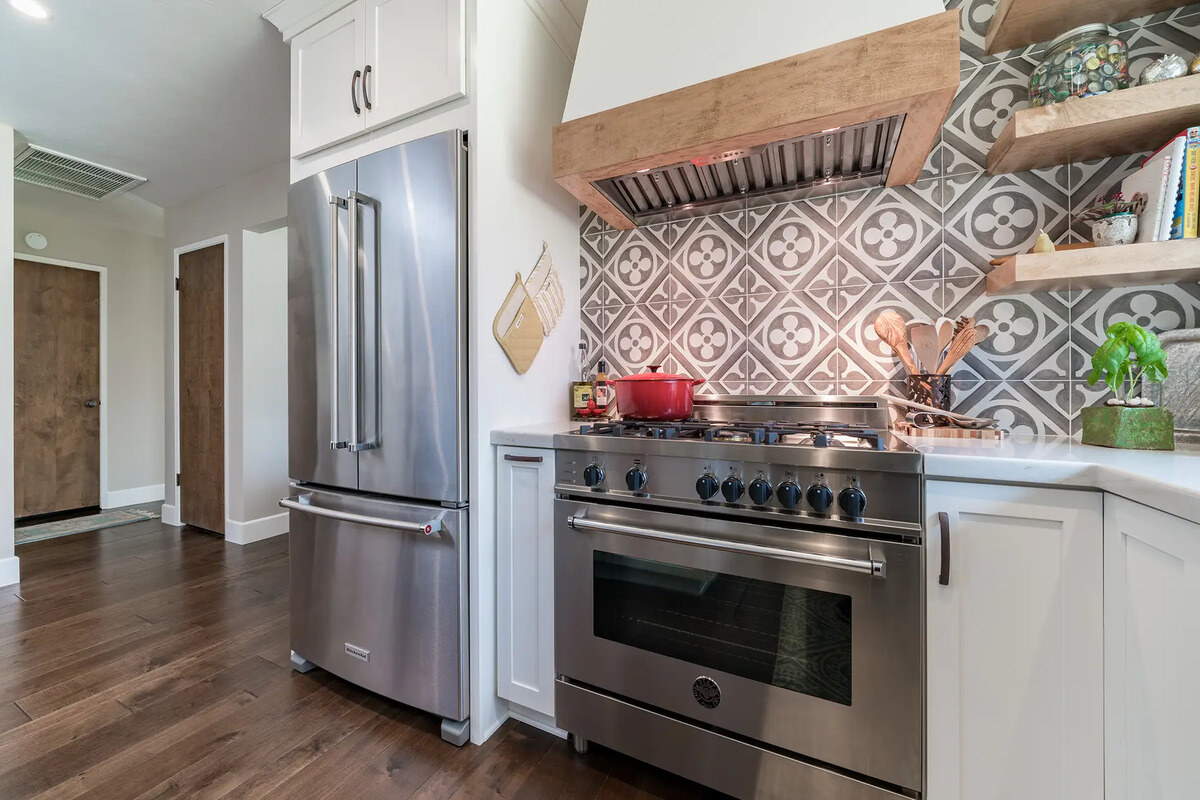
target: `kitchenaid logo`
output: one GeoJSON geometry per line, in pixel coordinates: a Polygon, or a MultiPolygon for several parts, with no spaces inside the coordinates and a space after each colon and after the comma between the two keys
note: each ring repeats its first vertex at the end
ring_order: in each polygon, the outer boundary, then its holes
{"type": "Polygon", "coordinates": [[[356,646],[349,643],[345,643],[345,652],[352,657],[364,662],[369,662],[370,650],[364,649],[356,646]]]}
{"type": "Polygon", "coordinates": [[[721,690],[718,684],[712,678],[705,676],[699,676],[694,682],[692,687],[693,695],[697,702],[702,706],[709,709],[713,709],[719,705],[721,701],[721,690]]]}

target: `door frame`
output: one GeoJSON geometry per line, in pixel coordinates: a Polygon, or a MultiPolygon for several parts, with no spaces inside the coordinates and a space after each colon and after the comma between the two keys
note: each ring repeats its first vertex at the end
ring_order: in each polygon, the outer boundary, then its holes
{"type": "Polygon", "coordinates": [[[110,507],[108,493],[108,435],[107,370],[108,329],[107,294],[107,267],[91,264],[22,253],[14,251],[13,258],[49,266],[53,266],[95,272],[99,274],[99,392],[100,410],[99,433],[99,492],[98,503],[100,507],[105,509],[110,507]]]}
{"type": "MultiPolygon", "coordinates": [[[[180,275],[180,256],[192,252],[220,244],[223,248],[222,276],[223,336],[223,432],[223,499],[225,526],[228,533],[230,519],[229,508],[230,469],[231,461],[229,383],[229,358],[230,348],[229,325],[230,316],[229,303],[229,234],[217,236],[173,249],[172,302],[172,311],[174,414],[173,450],[174,454],[174,475],[181,473],[181,408],[180,385],[179,293],[174,286],[180,275]]],[[[182,526],[182,487],[167,480],[167,484],[174,489],[174,500],[173,519],[164,519],[166,523],[182,526]]]]}

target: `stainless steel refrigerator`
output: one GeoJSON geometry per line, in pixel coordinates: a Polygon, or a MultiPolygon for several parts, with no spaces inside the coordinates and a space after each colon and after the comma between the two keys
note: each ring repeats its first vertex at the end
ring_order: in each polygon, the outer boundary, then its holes
{"type": "Polygon", "coordinates": [[[459,745],[468,739],[467,558],[468,514],[466,387],[466,138],[460,130],[420,139],[337,166],[292,185],[289,192],[289,463],[292,495],[280,503],[290,510],[292,664],[301,672],[318,666],[364,688],[443,717],[442,737],[459,745]]]}

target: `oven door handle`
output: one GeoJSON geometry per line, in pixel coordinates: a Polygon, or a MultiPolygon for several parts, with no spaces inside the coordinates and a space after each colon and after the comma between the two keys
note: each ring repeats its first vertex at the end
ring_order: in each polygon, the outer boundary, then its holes
{"type": "Polygon", "coordinates": [[[692,535],[589,519],[582,515],[571,515],[567,517],[567,525],[576,531],[614,533],[652,540],[700,547],[732,553],[781,559],[809,565],[827,567],[865,574],[881,579],[886,577],[886,561],[874,559],[857,559],[744,543],[729,542],[692,535]]]}

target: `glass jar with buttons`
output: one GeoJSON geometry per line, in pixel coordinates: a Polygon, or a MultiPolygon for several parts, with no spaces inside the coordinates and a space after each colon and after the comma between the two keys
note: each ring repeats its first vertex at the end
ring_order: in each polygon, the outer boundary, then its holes
{"type": "Polygon", "coordinates": [[[1126,42],[1118,36],[1117,31],[1104,24],[1090,24],[1068,31],[1051,42],[1044,53],[1043,60],[1031,75],[1029,85],[1030,101],[1033,106],[1042,106],[1127,88],[1129,84],[1126,42]]]}

